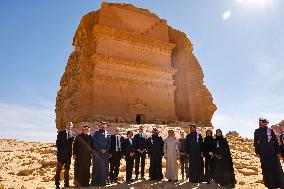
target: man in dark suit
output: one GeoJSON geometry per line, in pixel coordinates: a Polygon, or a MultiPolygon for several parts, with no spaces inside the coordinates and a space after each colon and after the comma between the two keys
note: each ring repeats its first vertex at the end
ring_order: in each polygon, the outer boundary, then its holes
{"type": "Polygon", "coordinates": [[[57,152],[57,165],[56,170],[55,181],[56,189],[59,189],[60,187],[60,174],[62,170],[63,164],[64,166],[65,171],[64,174],[64,185],[65,187],[69,187],[69,173],[71,161],[72,153],[72,146],[74,139],[74,134],[72,130],[73,126],[72,122],[69,122],[66,127],[66,130],[60,131],[58,133],[56,142],[57,152]]]}
{"type": "Polygon", "coordinates": [[[113,182],[118,182],[118,176],[119,172],[120,162],[122,155],[122,148],[124,139],[120,134],[120,129],[118,126],[115,130],[115,131],[114,135],[111,135],[111,145],[109,154],[110,158],[110,173],[109,171],[110,181],[113,182]]]}
{"type": "Polygon", "coordinates": [[[146,156],[147,142],[147,135],[143,133],[143,126],[140,126],[139,129],[139,133],[138,133],[134,136],[134,140],[135,146],[134,145],[135,153],[135,175],[136,175],[135,179],[137,180],[139,175],[139,169],[140,159],[141,161],[141,178],[144,179],[145,161],[146,156]]]}
{"type": "Polygon", "coordinates": [[[127,134],[127,138],[124,143],[124,152],[126,163],[126,180],[128,184],[134,181],[132,179],[132,175],[134,160],[135,156],[134,145],[135,145],[132,136],[133,138],[133,133],[132,131],[128,131],[127,134]]]}

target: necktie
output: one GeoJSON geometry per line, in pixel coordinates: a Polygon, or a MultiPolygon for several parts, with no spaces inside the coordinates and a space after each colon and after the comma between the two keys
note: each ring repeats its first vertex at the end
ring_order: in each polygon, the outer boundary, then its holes
{"type": "Polygon", "coordinates": [[[70,135],[69,131],[67,131],[67,143],[69,144],[70,143],[69,139],[70,135]]]}
{"type": "Polygon", "coordinates": [[[116,136],[116,150],[119,151],[119,146],[118,141],[119,143],[118,139],[118,136],[116,136]]]}
{"type": "Polygon", "coordinates": [[[119,136],[118,141],[119,147],[119,151],[121,151],[121,141],[120,140],[121,138],[119,136]]]}

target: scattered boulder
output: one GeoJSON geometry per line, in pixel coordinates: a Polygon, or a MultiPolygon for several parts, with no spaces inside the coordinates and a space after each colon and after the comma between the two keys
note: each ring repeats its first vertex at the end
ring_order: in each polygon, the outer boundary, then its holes
{"type": "Polygon", "coordinates": [[[277,124],[271,126],[274,131],[276,134],[277,135],[279,136],[284,130],[284,120],[281,121],[277,124]]]}
{"type": "Polygon", "coordinates": [[[45,167],[49,166],[54,167],[56,166],[57,162],[58,161],[52,160],[47,160],[45,159],[40,162],[40,163],[42,166],[42,168],[45,167]]]}
{"type": "Polygon", "coordinates": [[[258,175],[258,168],[252,166],[242,165],[243,166],[238,166],[236,167],[239,173],[243,174],[244,176],[257,175],[258,175]]]}
{"type": "Polygon", "coordinates": [[[47,177],[43,177],[43,182],[49,182],[50,180],[50,178],[46,176],[47,177]]]}
{"type": "Polygon", "coordinates": [[[235,131],[229,131],[226,135],[226,137],[239,137],[239,133],[235,131]]]}
{"type": "Polygon", "coordinates": [[[20,170],[19,173],[20,176],[27,176],[31,174],[34,170],[35,169],[23,169],[25,170],[20,170]]]}

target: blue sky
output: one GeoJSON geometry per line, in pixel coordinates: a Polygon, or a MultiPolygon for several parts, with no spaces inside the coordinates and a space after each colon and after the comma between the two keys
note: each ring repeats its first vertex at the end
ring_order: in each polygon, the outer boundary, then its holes
{"type": "MultiPolygon", "coordinates": [[[[284,0],[180,0],[176,1],[166,0],[135,0],[133,1],[115,1],[130,3],[142,8],[146,8],[167,20],[169,25],[186,33],[194,46],[194,51],[205,73],[205,83],[212,94],[218,109],[214,116],[213,121],[215,128],[220,128],[225,131],[236,130],[244,136],[251,137],[255,128],[259,117],[267,117],[274,124],[284,119],[284,29],[284,0]]],[[[54,141],[56,136],[54,107],[56,95],[59,85],[60,78],[64,71],[69,54],[73,51],[72,40],[73,36],[82,16],[87,13],[100,7],[101,1],[93,0],[74,1],[76,0],[46,1],[30,0],[24,1],[18,0],[0,1],[0,62],[1,66],[0,73],[0,138],[14,138],[26,140],[49,141],[54,141]]]]}

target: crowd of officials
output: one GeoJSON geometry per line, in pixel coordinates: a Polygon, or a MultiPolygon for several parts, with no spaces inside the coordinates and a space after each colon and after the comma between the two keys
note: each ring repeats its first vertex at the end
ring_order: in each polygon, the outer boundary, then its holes
{"type": "MultiPolygon", "coordinates": [[[[179,132],[180,137],[176,138],[174,130],[169,129],[167,138],[163,139],[159,134],[159,130],[154,128],[150,137],[145,134],[143,126],[139,126],[139,132],[134,135],[133,131],[128,131],[125,139],[120,133],[120,128],[116,128],[113,135],[109,135],[106,129],[106,122],[101,121],[98,125],[97,131],[91,136],[89,126],[83,126],[80,134],[75,137],[72,129],[73,125],[72,122],[68,123],[65,130],[58,132],[56,143],[57,149],[57,165],[55,179],[56,189],[60,188],[60,174],[64,165],[64,186],[69,187],[69,173],[72,155],[75,161],[74,166],[74,185],[77,187],[100,186],[104,186],[110,183],[118,183],[118,177],[120,169],[120,161],[124,158],[126,165],[126,182],[129,184],[133,182],[133,169],[135,166],[135,180],[140,179],[145,180],[145,158],[150,158],[149,179],[160,181],[165,177],[169,182],[176,182],[178,179],[178,161],[180,165],[182,180],[187,179],[193,183],[207,182],[209,185],[212,180],[223,186],[233,187],[236,183],[231,154],[228,142],[220,129],[216,130],[215,139],[211,130],[207,130],[204,139],[200,133],[196,130],[195,124],[189,124],[189,134],[185,136],[183,131],[179,132]],[[163,156],[166,160],[166,172],[163,176],[162,169],[162,162],[163,156]],[[92,175],[92,179],[90,172],[91,163],[93,164],[92,175]]],[[[284,135],[279,137],[282,145],[278,145],[278,140],[272,129],[267,127],[268,121],[265,119],[259,119],[259,128],[255,130],[254,142],[256,154],[260,159],[265,186],[269,188],[284,188],[284,178],[283,173],[279,159],[283,147],[284,135]]]]}

